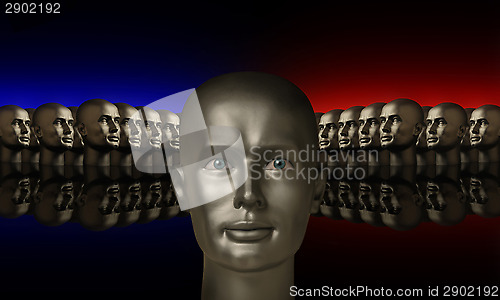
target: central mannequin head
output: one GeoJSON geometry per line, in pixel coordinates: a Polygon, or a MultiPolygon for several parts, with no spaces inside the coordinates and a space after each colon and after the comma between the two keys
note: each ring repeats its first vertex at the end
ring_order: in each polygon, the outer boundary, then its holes
{"type": "Polygon", "coordinates": [[[19,106],[13,105],[7,105],[0,107],[0,139],[3,146],[12,150],[20,150],[29,147],[30,141],[30,120],[28,112],[19,106]]]}
{"type": "Polygon", "coordinates": [[[430,109],[426,120],[427,130],[426,134],[427,136],[427,144],[429,148],[440,152],[444,152],[460,146],[461,141],[467,129],[467,116],[464,109],[460,105],[453,103],[441,103],[430,109]]]}
{"type": "Polygon", "coordinates": [[[354,106],[349,108],[342,112],[339,118],[339,146],[341,150],[354,149],[359,148],[359,134],[358,136],[359,123],[358,125],[360,113],[364,107],[362,106],[354,106]]]}
{"type": "Polygon", "coordinates": [[[382,109],[385,105],[385,103],[379,103],[374,103],[364,108],[361,112],[359,118],[359,144],[361,149],[375,149],[380,147],[380,114],[382,109]]]}
{"type": "Polygon", "coordinates": [[[47,103],[38,107],[35,111],[33,116],[32,125],[33,131],[39,141],[41,146],[46,148],[51,151],[58,152],[63,152],[73,147],[73,130],[74,120],[71,111],[66,107],[57,103],[47,103]]]}
{"type": "Polygon", "coordinates": [[[500,137],[500,107],[495,105],[483,105],[472,112],[470,119],[470,141],[472,146],[481,150],[487,150],[499,145],[500,137]]]}
{"type": "Polygon", "coordinates": [[[174,151],[179,151],[179,135],[180,119],[178,115],[168,110],[161,109],[157,111],[160,116],[162,123],[162,130],[163,142],[165,149],[168,153],[174,151]]]}
{"type": "Polygon", "coordinates": [[[140,122],[138,119],[137,109],[130,105],[125,103],[114,103],[118,110],[120,117],[120,141],[118,150],[125,152],[131,152],[131,148],[139,148],[141,145],[141,126],[136,122],[140,122]]]}
{"type": "Polygon", "coordinates": [[[381,121],[380,131],[382,147],[392,151],[401,151],[410,147],[415,147],[417,139],[421,132],[423,127],[423,112],[421,106],[413,100],[401,98],[391,101],[383,107],[380,117],[381,121]]]}
{"type": "Polygon", "coordinates": [[[120,125],[119,127],[120,116],[117,107],[113,104],[103,99],[92,99],[86,101],[80,105],[77,111],[77,123],[78,129],[84,141],[84,145],[103,152],[108,152],[119,147],[120,135],[120,125]]]}
{"type": "MultiPolygon", "coordinates": [[[[311,210],[318,209],[325,183],[318,180],[309,180],[292,175],[293,171],[305,168],[319,168],[318,162],[298,161],[291,157],[285,157],[278,155],[287,151],[298,151],[318,145],[316,120],[309,100],[301,90],[289,81],[274,75],[254,72],[229,73],[216,77],[204,83],[196,90],[204,117],[207,126],[227,126],[238,129],[241,134],[247,158],[248,170],[252,170],[244,184],[229,194],[209,203],[190,210],[192,222],[197,240],[207,259],[227,269],[243,272],[266,270],[291,259],[302,243],[311,210]],[[286,170],[291,170],[288,177],[283,174],[286,170]]],[[[216,171],[217,162],[209,161],[206,167],[198,172],[211,172],[209,176],[218,176],[227,174],[224,168],[222,173],[216,171]]],[[[183,136],[181,135],[180,144],[181,161],[183,158],[183,136]]],[[[184,119],[181,123],[181,134],[183,130],[184,119]]],[[[235,164],[228,161],[229,167],[235,164]]],[[[239,170],[232,170],[233,174],[239,170]]]]}
{"type": "Polygon", "coordinates": [[[330,150],[339,149],[338,138],[338,122],[340,115],[344,110],[339,109],[334,109],[322,115],[319,121],[318,127],[319,131],[319,139],[320,149],[328,151],[330,150]]]}

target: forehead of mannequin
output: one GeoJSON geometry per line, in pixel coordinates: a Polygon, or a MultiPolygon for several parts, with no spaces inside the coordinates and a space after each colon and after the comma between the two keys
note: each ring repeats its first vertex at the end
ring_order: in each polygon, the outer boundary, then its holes
{"type": "MultiPolygon", "coordinates": [[[[269,172],[267,178],[250,174],[245,183],[230,194],[212,202],[190,210],[193,225],[198,243],[208,258],[228,268],[236,270],[259,270],[266,269],[292,257],[299,248],[305,233],[315,191],[315,184],[308,184],[306,180],[285,177],[277,178],[276,172],[263,169],[270,162],[254,154],[268,150],[287,150],[298,151],[314,144],[317,150],[317,127],[313,110],[306,96],[294,85],[286,80],[276,76],[262,73],[244,72],[224,75],[210,80],[197,89],[199,99],[205,121],[207,126],[226,126],[236,128],[241,134],[247,157],[246,164],[250,164],[262,174],[269,172]],[[224,232],[233,224],[246,221],[255,223],[271,229],[272,233],[265,238],[247,243],[240,243],[228,237],[224,232]]],[[[308,162],[291,161],[293,168],[314,167],[316,163],[308,162]]],[[[275,159],[272,155],[266,155],[269,160],[275,159]]],[[[183,141],[181,136],[181,161],[183,141]]],[[[181,133],[183,125],[186,120],[181,121],[181,133]]],[[[194,184],[202,185],[203,181],[194,184]]]]}

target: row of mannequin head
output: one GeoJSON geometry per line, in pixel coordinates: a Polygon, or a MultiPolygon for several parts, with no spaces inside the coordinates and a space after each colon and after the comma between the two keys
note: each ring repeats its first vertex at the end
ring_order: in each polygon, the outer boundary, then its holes
{"type": "Polygon", "coordinates": [[[148,107],[134,107],[125,103],[112,103],[103,99],[92,99],[84,102],[78,107],[74,106],[66,107],[57,103],[45,103],[36,108],[28,108],[24,109],[16,105],[5,105],[0,108],[0,160],[4,162],[20,162],[39,163],[43,165],[116,165],[123,166],[132,165],[132,157],[131,153],[133,148],[149,147],[154,149],[169,148],[173,151],[179,146],[179,116],[167,110],[154,110],[148,107]]]}
{"type": "Polygon", "coordinates": [[[354,106],[345,110],[335,109],[325,113],[316,113],[318,123],[320,148],[328,151],[343,150],[379,150],[379,163],[394,165],[409,165],[413,164],[424,165],[434,164],[441,165],[451,165],[472,162],[497,162],[500,158],[500,107],[495,105],[486,105],[476,108],[466,108],[454,103],[441,103],[433,107],[429,106],[421,106],[413,100],[400,98],[386,103],[379,102],[366,106],[354,106]]]}

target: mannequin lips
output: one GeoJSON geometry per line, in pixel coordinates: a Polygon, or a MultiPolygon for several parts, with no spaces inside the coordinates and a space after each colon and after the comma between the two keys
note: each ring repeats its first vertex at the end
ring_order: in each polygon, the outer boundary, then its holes
{"type": "Polygon", "coordinates": [[[381,141],[383,142],[387,142],[392,141],[393,137],[394,136],[389,135],[385,135],[381,137],[381,141]]]}
{"type": "Polygon", "coordinates": [[[428,143],[430,144],[437,143],[439,139],[436,137],[429,137],[427,140],[428,143]]]}
{"type": "Polygon", "coordinates": [[[29,143],[30,139],[30,138],[25,136],[21,136],[20,138],[19,136],[19,141],[23,143],[29,143]]]}
{"type": "Polygon", "coordinates": [[[350,143],[350,139],[348,138],[344,138],[340,140],[339,139],[339,144],[341,145],[345,145],[350,143]]]}
{"type": "Polygon", "coordinates": [[[481,137],[476,135],[475,136],[471,136],[470,141],[473,142],[479,142],[481,139],[481,137]]]}
{"type": "Polygon", "coordinates": [[[171,146],[176,146],[177,148],[180,144],[178,140],[173,140],[171,141],[170,142],[171,146]]]}
{"type": "Polygon", "coordinates": [[[70,137],[63,137],[62,140],[63,143],[72,143],[73,141],[74,140],[70,137]]]}
{"type": "Polygon", "coordinates": [[[256,242],[265,238],[271,235],[275,229],[268,224],[258,222],[248,221],[250,222],[242,221],[229,224],[223,229],[229,239],[239,243],[248,242],[256,242]]]}
{"type": "Polygon", "coordinates": [[[111,135],[107,137],[108,141],[115,143],[119,142],[119,137],[114,135],[111,135]]]}
{"type": "Polygon", "coordinates": [[[371,140],[371,138],[369,137],[363,137],[359,139],[360,144],[366,144],[370,142],[371,140]]]}
{"type": "Polygon", "coordinates": [[[322,139],[321,141],[320,139],[320,146],[328,146],[330,143],[330,141],[326,139],[322,139]]]}

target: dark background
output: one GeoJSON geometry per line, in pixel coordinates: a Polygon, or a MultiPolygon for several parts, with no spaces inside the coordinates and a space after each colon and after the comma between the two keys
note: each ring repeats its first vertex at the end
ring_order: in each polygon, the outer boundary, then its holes
{"type": "MultiPolygon", "coordinates": [[[[77,105],[91,98],[103,98],[110,101],[144,105],[171,94],[195,87],[212,77],[229,72],[250,70],[274,73],[291,80],[307,93],[316,112],[407,97],[427,106],[450,101],[466,107],[477,107],[484,104],[499,104],[500,8],[496,1],[401,1],[397,2],[367,1],[322,5],[307,1],[297,5],[282,1],[273,3],[244,2],[229,4],[202,2],[151,3],[147,1],[107,4],[90,1],[59,1],[62,5],[60,15],[5,15],[3,3],[0,19],[0,103],[32,108],[47,102],[58,102],[64,105],[77,105]]],[[[202,254],[197,245],[188,217],[93,232],[71,222],[58,227],[45,227],[27,215],[14,219],[0,219],[0,289],[19,291],[47,289],[54,293],[93,291],[117,293],[137,291],[142,294],[158,290],[166,297],[182,294],[188,298],[198,298],[202,277],[202,254]]],[[[408,232],[312,217],[304,243],[296,257],[296,283],[305,288],[320,287],[325,284],[339,287],[366,284],[376,287],[423,287],[450,284],[500,284],[500,219],[485,219],[472,215],[459,225],[448,228],[427,222],[408,232]]]]}

